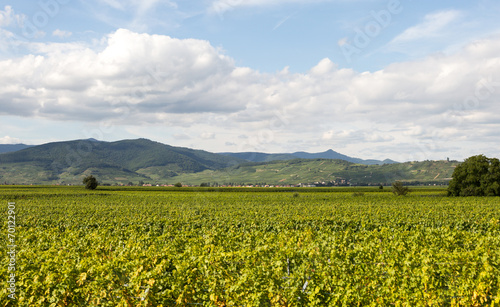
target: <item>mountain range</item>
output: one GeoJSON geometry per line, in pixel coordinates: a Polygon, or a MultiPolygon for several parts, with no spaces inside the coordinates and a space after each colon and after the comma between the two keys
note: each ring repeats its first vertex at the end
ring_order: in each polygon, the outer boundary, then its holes
{"type": "Polygon", "coordinates": [[[364,160],[359,158],[355,158],[344,155],[330,149],[324,152],[317,153],[297,152],[289,154],[285,153],[272,154],[256,152],[250,152],[234,153],[224,152],[220,154],[246,160],[252,162],[267,162],[279,160],[306,159],[337,159],[359,164],[370,165],[393,164],[398,162],[388,159],[382,161],[378,160],[364,160]]]}
{"type": "MultiPolygon", "coordinates": [[[[198,184],[212,178],[225,182],[267,182],[275,184],[279,182],[291,183],[313,181],[328,181],[334,178],[347,178],[359,183],[386,182],[393,177],[381,174],[386,170],[394,173],[398,165],[404,165],[391,160],[364,160],[343,155],[332,150],[320,153],[297,152],[290,154],[244,153],[214,153],[182,147],[176,147],[145,139],[127,140],[107,142],[89,139],[50,143],[34,146],[1,146],[0,149],[11,151],[0,154],[0,183],[37,184],[81,184],[83,177],[90,174],[95,175],[102,183],[121,184],[144,182],[161,183],[171,183],[184,180],[198,184]],[[377,174],[367,176],[366,171],[377,174]],[[317,163],[323,166],[318,168],[317,163]]],[[[422,171],[433,175],[416,177],[411,174],[420,173],[419,166],[405,167],[409,172],[401,172],[398,178],[419,179],[425,180],[449,178],[451,163],[432,166],[437,172],[422,171]]]]}

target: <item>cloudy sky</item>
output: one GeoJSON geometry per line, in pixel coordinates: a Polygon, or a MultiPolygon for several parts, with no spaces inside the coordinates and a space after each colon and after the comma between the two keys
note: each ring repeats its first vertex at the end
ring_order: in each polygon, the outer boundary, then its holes
{"type": "Polygon", "coordinates": [[[318,152],[330,149],[355,157],[404,161],[448,158],[461,160],[474,154],[500,157],[500,2],[493,0],[421,0],[186,0],[38,0],[0,1],[0,143],[42,144],[47,142],[91,138],[108,141],[124,139],[146,138],[172,145],[202,149],[214,152],[231,151],[291,152],[298,151],[318,152]]]}

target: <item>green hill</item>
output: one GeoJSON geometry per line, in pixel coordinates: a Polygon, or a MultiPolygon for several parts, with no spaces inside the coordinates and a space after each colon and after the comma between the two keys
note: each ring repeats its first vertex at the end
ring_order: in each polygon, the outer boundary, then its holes
{"type": "Polygon", "coordinates": [[[144,139],[113,142],[101,142],[93,140],[84,140],[50,143],[0,155],[0,182],[19,183],[76,183],[80,184],[83,176],[91,173],[98,177],[101,181],[118,182],[157,180],[175,176],[181,173],[188,173],[199,172],[210,169],[218,169],[238,164],[244,161],[239,159],[187,148],[175,147],[144,139]]]}
{"type": "Polygon", "coordinates": [[[389,184],[397,180],[418,184],[447,183],[451,178],[452,173],[458,162],[436,161],[413,162],[379,165],[362,165],[340,160],[314,159],[297,159],[286,161],[275,161],[263,163],[247,163],[221,170],[207,170],[202,172],[190,174],[183,174],[172,178],[172,180],[194,185],[203,183],[232,184],[253,184],[257,183],[277,185],[298,184],[312,184],[317,183],[322,184],[347,185],[368,185],[389,184]]]}
{"type": "Polygon", "coordinates": [[[0,183],[29,184],[81,184],[84,176],[91,174],[97,177],[101,183],[139,183],[140,181],[159,184],[181,182],[185,184],[198,185],[202,183],[221,184],[251,184],[294,185],[298,184],[355,185],[369,185],[387,184],[399,180],[416,183],[447,183],[457,162],[437,161],[413,162],[378,165],[365,165],[338,159],[310,158],[316,155],[337,154],[332,151],[316,154],[301,153],[308,159],[291,159],[286,155],[271,155],[251,153],[253,159],[263,159],[267,162],[249,162],[243,159],[243,155],[231,156],[186,148],[175,147],[144,139],[103,142],[90,139],[45,144],[24,149],[14,152],[0,154],[0,183]],[[266,161],[274,158],[289,159],[282,160],[266,161]]]}

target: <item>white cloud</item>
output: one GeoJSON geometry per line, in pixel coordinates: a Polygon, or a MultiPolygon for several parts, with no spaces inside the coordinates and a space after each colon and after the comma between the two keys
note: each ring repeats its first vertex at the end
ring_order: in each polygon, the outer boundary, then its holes
{"type": "Polygon", "coordinates": [[[189,140],[192,138],[188,135],[183,133],[178,133],[180,134],[174,134],[173,137],[177,140],[189,140]]]}
{"type": "Polygon", "coordinates": [[[15,25],[19,26],[23,24],[25,17],[24,15],[16,14],[14,11],[11,6],[7,5],[4,8],[4,10],[0,10],[0,27],[8,27],[14,25],[15,25]]]}
{"type": "Polygon", "coordinates": [[[52,35],[56,37],[62,38],[66,38],[71,36],[72,34],[72,32],[57,29],[53,31],[52,35]]]}
{"type": "Polygon", "coordinates": [[[434,48],[441,46],[442,50],[447,48],[456,49],[456,46],[461,45],[468,38],[464,38],[461,32],[467,32],[467,25],[458,23],[463,15],[462,11],[452,10],[436,12],[426,15],[421,23],[407,29],[397,36],[386,45],[384,49],[390,52],[397,52],[415,55],[426,55],[435,51],[434,48]],[[445,43],[449,45],[442,46],[445,43]]]}
{"type": "Polygon", "coordinates": [[[290,73],[287,69],[273,74],[264,74],[249,68],[236,66],[233,60],[206,41],[193,39],[177,39],[166,36],[141,34],[121,29],[103,39],[103,45],[96,47],[78,44],[30,44],[37,53],[0,62],[0,115],[95,123],[105,121],[114,125],[133,126],[182,127],[183,131],[172,136],[180,142],[192,142],[196,139],[210,146],[209,150],[222,151],[226,143],[238,144],[240,149],[281,152],[316,148],[346,148],[343,153],[358,156],[356,152],[371,145],[381,144],[407,154],[422,150],[431,139],[434,152],[458,147],[456,142],[477,128],[486,139],[498,138],[500,124],[492,114],[500,113],[500,50],[500,36],[474,42],[454,55],[435,55],[424,59],[393,64],[379,71],[359,73],[349,69],[340,69],[329,59],[323,59],[307,73],[290,73]]]}
{"type": "Polygon", "coordinates": [[[201,138],[206,140],[211,139],[215,139],[215,133],[211,132],[203,132],[200,136],[201,138]]]}
{"type": "Polygon", "coordinates": [[[101,3],[111,7],[118,10],[123,10],[125,9],[123,5],[120,1],[116,0],[99,0],[101,3]]]}
{"type": "Polygon", "coordinates": [[[0,137],[0,144],[18,144],[22,143],[20,139],[16,138],[13,138],[9,136],[3,136],[5,137],[0,137]]]}
{"type": "Polygon", "coordinates": [[[445,28],[455,21],[457,21],[462,14],[458,11],[454,10],[450,10],[430,14],[426,15],[423,22],[415,26],[409,28],[399,35],[393,40],[393,43],[396,44],[400,42],[411,41],[432,37],[439,37],[443,35],[443,29],[445,28]]]}
{"type": "Polygon", "coordinates": [[[339,42],[337,43],[339,47],[341,47],[347,44],[349,40],[347,37],[345,37],[343,38],[337,41],[339,42]]]}
{"type": "Polygon", "coordinates": [[[303,3],[308,4],[315,3],[333,1],[331,0],[216,0],[211,3],[208,10],[209,12],[221,15],[228,11],[238,8],[243,7],[273,6],[277,5],[303,3]]]}

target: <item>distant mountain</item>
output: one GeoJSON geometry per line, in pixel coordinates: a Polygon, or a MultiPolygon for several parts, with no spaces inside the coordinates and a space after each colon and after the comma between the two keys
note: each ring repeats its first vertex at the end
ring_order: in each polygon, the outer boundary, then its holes
{"type": "Polygon", "coordinates": [[[183,173],[198,172],[209,169],[218,169],[236,165],[246,161],[234,157],[230,157],[199,150],[171,146],[145,139],[139,139],[114,142],[102,142],[94,140],[82,140],[50,143],[20,150],[14,153],[7,153],[0,155],[0,182],[27,183],[53,183],[57,182],[72,183],[81,183],[81,179],[84,175],[92,173],[102,180],[116,182],[165,179],[183,173]]]}
{"type": "Polygon", "coordinates": [[[292,154],[272,154],[256,152],[249,152],[231,153],[225,152],[227,153],[219,153],[223,155],[234,157],[245,160],[249,162],[267,162],[279,160],[290,160],[298,158],[292,154]]]}
{"type": "Polygon", "coordinates": [[[27,148],[32,147],[33,147],[32,145],[18,144],[12,144],[14,145],[8,144],[0,144],[0,154],[3,153],[13,152],[27,148]]]}
{"type": "Polygon", "coordinates": [[[281,160],[290,160],[299,158],[302,159],[338,159],[354,163],[362,164],[366,165],[387,164],[393,164],[398,162],[388,159],[382,161],[378,160],[365,160],[357,158],[350,157],[339,153],[330,149],[330,150],[323,152],[317,153],[297,152],[288,154],[284,153],[275,154],[271,154],[255,152],[233,153],[220,153],[223,155],[235,157],[246,160],[250,162],[267,162],[281,160]]]}

